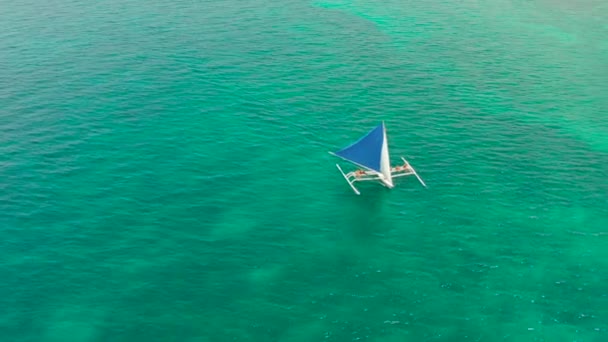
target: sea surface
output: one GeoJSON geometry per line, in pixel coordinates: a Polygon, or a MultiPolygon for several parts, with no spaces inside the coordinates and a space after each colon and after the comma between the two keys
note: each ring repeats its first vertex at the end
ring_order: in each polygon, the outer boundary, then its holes
{"type": "Polygon", "coordinates": [[[364,0],[148,0],[19,0],[0,0],[0,342],[79,342],[368,341],[372,342],[437,341],[608,341],[608,2],[597,0],[380,1],[364,0]],[[384,120],[393,164],[406,157],[429,187],[423,188],[414,177],[399,178],[391,191],[377,184],[360,184],[361,197],[354,194],[334,165],[353,171],[353,166],[327,153],[350,144],[384,120]]]}

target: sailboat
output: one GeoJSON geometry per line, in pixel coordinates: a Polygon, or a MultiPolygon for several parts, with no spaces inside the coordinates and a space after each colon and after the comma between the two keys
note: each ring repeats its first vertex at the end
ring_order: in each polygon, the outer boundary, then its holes
{"type": "Polygon", "coordinates": [[[338,151],[329,153],[345,160],[361,168],[361,169],[345,173],[338,163],[337,168],[357,195],[361,195],[359,191],[353,184],[358,181],[376,181],[390,189],[394,187],[393,179],[399,177],[414,175],[425,188],[427,186],[411,165],[405,158],[401,157],[404,164],[393,167],[390,164],[390,157],[385,124],[383,120],[379,125],[374,128],[358,140],[350,145],[338,151]]]}

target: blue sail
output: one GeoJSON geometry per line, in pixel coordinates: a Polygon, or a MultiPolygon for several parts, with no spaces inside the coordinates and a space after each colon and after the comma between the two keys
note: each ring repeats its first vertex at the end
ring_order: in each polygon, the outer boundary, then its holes
{"type": "Polygon", "coordinates": [[[370,131],[364,136],[354,143],[334,153],[336,155],[344,159],[366,168],[379,172],[381,172],[381,163],[382,149],[384,142],[384,123],[382,123],[370,131]]]}

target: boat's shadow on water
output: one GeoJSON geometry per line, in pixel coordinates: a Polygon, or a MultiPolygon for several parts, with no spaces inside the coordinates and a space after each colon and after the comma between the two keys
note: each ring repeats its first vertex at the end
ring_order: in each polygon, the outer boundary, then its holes
{"type": "Polygon", "coordinates": [[[366,239],[377,238],[383,235],[388,228],[387,223],[387,219],[384,214],[388,205],[387,201],[390,197],[390,190],[379,184],[369,184],[369,186],[363,186],[360,190],[362,194],[358,196],[354,194],[349,201],[347,212],[349,216],[349,231],[354,239],[366,239]]]}

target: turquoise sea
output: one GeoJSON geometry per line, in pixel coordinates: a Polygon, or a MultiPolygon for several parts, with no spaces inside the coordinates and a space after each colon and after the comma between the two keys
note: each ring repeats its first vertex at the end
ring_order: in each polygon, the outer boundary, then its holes
{"type": "Polygon", "coordinates": [[[0,1],[0,342],[47,342],[396,341],[608,341],[608,2],[598,0],[379,1],[365,0],[194,0],[0,1]],[[361,196],[355,196],[334,165],[355,169],[329,153],[352,143],[383,120],[386,124],[393,164],[406,157],[429,186],[425,189],[412,177],[400,178],[391,191],[377,184],[359,184],[361,196]]]}

